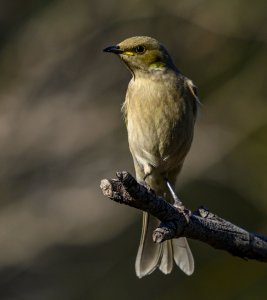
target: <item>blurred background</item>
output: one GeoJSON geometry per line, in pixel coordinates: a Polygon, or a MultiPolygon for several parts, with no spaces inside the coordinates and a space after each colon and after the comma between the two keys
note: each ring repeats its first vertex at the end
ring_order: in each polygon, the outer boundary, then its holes
{"type": "Polygon", "coordinates": [[[154,1],[90,0],[36,0],[14,1],[0,0],[0,181],[0,299],[8,300],[101,299],[209,299],[209,295],[217,299],[267,299],[267,269],[265,264],[240,259],[196,241],[190,241],[196,264],[195,273],[189,278],[176,267],[171,275],[165,276],[158,271],[140,280],[135,276],[134,265],[141,229],[141,212],[112,202],[103,196],[99,188],[101,178],[114,178],[116,170],[127,170],[133,173],[133,166],[127,143],[127,135],[120,110],[131,74],[114,55],[103,54],[102,49],[133,35],[149,35],[158,39],[166,46],[180,70],[198,85],[203,106],[196,127],[195,140],[177,184],[177,192],[189,208],[193,210],[202,205],[221,216],[250,230],[267,234],[267,91],[266,87],[267,69],[267,8],[265,0],[244,0],[222,1],[200,0],[158,0],[154,1]]]}

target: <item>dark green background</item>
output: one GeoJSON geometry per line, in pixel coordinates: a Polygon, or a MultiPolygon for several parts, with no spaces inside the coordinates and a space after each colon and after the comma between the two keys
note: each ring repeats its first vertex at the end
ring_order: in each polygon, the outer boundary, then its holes
{"type": "Polygon", "coordinates": [[[177,267],[171,275],[165,276],[157,271],[150,276],[139,280],[134,274],[134,264],[141,226],[141,214],[133,209],[113,203],[102,196],[99,186],[101,178],[114,177],[117,170],[134,171],[127,143],[127,135],[120,111],[130,74],[118,59],[102,52],[103,48],[135,35],[150,35],[160,40],[168,49],[177,65],[199,88],[202,104],[193,145],[177,185],[177,193],[191,210],[203,205],[219,215],[252,231],[267,233],[267,94],[266,89],[267,67],[267,8],[265,0],[247,1],[170,0],[142,1],[101,0],[13,1],[1,0],[0,5],[0,266],[0,299],[11,300],[142,299],[228,299],[267,299],[267,269],[265,264],[236,258],[196,241],[190,241],[196,264],[195,274],[188,278],[177,267]]]}

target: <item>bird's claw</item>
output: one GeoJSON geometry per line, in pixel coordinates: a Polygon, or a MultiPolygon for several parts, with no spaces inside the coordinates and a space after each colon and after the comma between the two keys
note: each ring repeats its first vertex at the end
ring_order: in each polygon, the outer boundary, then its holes
{"type": "Polygon", "coordinates": [[[174,203],[174,206],[180,214],[182,214],[184,218],[186,221],[186,223],[189,223],[190,219],[190,211],[187,209],[185,207],[180,200],[179,203],[174,203]]]}

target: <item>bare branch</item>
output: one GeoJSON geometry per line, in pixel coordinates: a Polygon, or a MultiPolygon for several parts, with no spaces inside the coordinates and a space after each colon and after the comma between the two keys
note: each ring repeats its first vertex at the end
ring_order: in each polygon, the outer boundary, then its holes
{"type": "Polygon", "coordinates": [[[161,222],[160,226],[156,228],[153,234],[153,239],[155,243],[160,243],[166,240],[183,236],[185,237],[199,240],[208,244],[215,248],[227,251],[233,255],[246,259],[254,259],[260,261],[267,262],[267,237],[256,233],[249,232],[219,217],[202,207],[193,212],[187,209],[183,212],[181,212],[171,204],[166,201],[161,197],[157,196],[154,191],[147,186],[140,184],[127,172],[117,172],[117,179],[108,180],[106,179],[102,180],[100,186],[104,195],[113,200],[147,212],[158,218],[161,222]]]}

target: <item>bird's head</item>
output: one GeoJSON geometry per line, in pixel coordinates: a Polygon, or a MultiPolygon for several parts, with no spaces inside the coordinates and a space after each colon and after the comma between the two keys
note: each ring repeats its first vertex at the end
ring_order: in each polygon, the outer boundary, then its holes
{"type": "Polygon", "coordinates": [[[116,45],[105,48],[103,51],[117,54],[121,58],[131,71],[134,75],[138,72],[150,72],[156,70],[163,70],[167,68],[175,68],[173,63],[169,54],[162,44],[161,44],[155,39],[150,37],[144,36],[135,36],[137,37],[132,37],[125,40],[116,45]]]}

